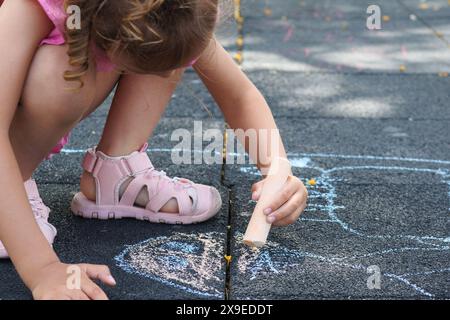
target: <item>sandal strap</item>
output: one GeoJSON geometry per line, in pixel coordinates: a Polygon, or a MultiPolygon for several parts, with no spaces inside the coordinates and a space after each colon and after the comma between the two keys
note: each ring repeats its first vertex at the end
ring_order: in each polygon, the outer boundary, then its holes
{"type": "MultiPolygon", "coordinates": [[[[144,187],[150,188],[147,183],[147,180],[145,179],[145,175],[140,175],[136,177],[129,183],[122,196],[119,204],[122,206],[134,206],[136,199],[141,191],[144,187]]],[[[150,190],[147,191],[150,193],[150,190]]],[[[150,194],[149,197],[150,199],[150,194]]]]}
{"type": "MultiPolygon", "coordinates": [[[[139,173],[153,168],[152,164],[146,153],[139,152],[130,157],[125,157],[120,159],[120,161],[115,161],[119,169],[124,175],[129,176],[133,176],[139,173]]],[[[101,170],[102,164],[106,161],[110,161],[110,159],[104,158],[97,156],[97,152],[91,148],[87,152],[84,158],[82,166],[84,170],[90,173],[94,176],[101,170]]]]}
{"type": "Polygon", "coordinates": [[[143,188],[146,187],[149,201],[146,206],[146,209],[155,213],[160,212],[162,207],[171,199],[176,199],[179,211],[179,215],[190,215],[193,211],[193,205],[190,197],[192,193],[194,200],[196,195],[195,190],[192,191],[188,188],[183,188],[179,186],[175,186],[168,178],[153,176],[151,177],[147,174],[141,174],[133,179],[127,187],[120,200],[119,206],[133,206],[137,197],[143,188]]]}
{"type": "Polygon", "coordinates": [[[184,216],[191,215],[193,212],[193,207],[192,202],[189,196],[189,189],[182,188],[176,187],[167,179],[155,179],[159,182],[153,182],[147,185],[148,191],[151,198],[146,207],[146,209],[155,212],[160,212],[161,209],[166,203],[172,199],[176,199],[178,207],[179,213],[177,214],[184,216]],[[159,190],[166,190],[165,192],[159,190]],[[166,191],[171,190],[170,192],[166,191]]]}
{"type": "Polygon", "coordinates": [[[131,176],[135,176],[140,173],[153,169],[153,166],[146,152],[146,144],[140,151],[135,152],[128,156],[120,158],[115,158],[109,157],[93,148],[89,149],[86,154],[83,161],[83,169],[92,174],[96,182],[96,202],[99,206],[103,204],[108,205],[112,204],[117,205],[119,202],[119,190],[122,183],[131,176]]]}

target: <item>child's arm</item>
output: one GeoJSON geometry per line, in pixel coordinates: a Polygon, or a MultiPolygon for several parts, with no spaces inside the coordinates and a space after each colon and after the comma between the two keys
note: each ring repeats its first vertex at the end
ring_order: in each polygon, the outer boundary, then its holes
{"type": "MultiPolygon", "coordinates": [[[[72,293],[81,297],[80,290],[70,293],[66,292],[67,267],[62,264],[39,229],[28,202],[21,174],[9,138],[9,129],[20,98],[22,89],[32,60],[41,40],[49,33],[52,27],[51,23],[36,1],[32,0],[6,0],[0,8],[0,74],[0,222],[0,238],[8,252],[18,272],[25,283],[33,292],[35,298],[70,298],[72,293]]],[[[83,279],[84,283],[97,290],[96,286],[92,285],[83,279]]],[[[86,271],[90,270],[91,266],[80,266],[86,271]]]]}
{"type": "MultiPolygon", "coordinates": [[[[220,107],[228,124],[234,129],[256,129],[257,133],[261,129],[271,130],[277,127],[270,109],[266,101],[260,92],[236,64],[219,42],[213,41],[194,66],[197,72],[220,107]]],[[[296,221],[306,206],[307,191],[303,184],[298,178],[291,176],[285,186],[276,197],[275,201],[267,208],[269,222],[279,226],[290,224],[296,221]]],[[[286,157],[286,153],[280,138],[279,148],[273,148],[268,144],[264,146],[259,146],[260,135],[258,133],[258,149],[265,146],[268,150],[260,150],[256,153],[248,148],[248,143],[244,144],[251,157],[257,164],[260,169],[270,165],[260,159],[259,154],[268,154],[272,158],[279,157],[286,157]]],[[[261,192],[264,179],[253,186],[253,199],[257,200],[261,192]]]]}
{"type": "MultiPolygon", "coordinates": [[[[245,130],[252,129],[259,131],[260,129],[277,130],[277,126],[275,122],[270,109],[265,99],[256,87],[240,69],[218,41],[214,41],[210,46],[203,54],[194,66],[197,72],[218,104],[222,111],[228,124],[234,129],[241,129],[245,130]]],[[[277,156],[287,158],[286,153],[281,140],[279,149],[271,150],[269,146],[263,145],[257,142],[258,147],[267,148],[267,150],[258,150],[257,154],[254,150],[249,150],[249,144],[246,140],[245,147],[251,157],[257,164],[258,168],[262,169],[270,166],[270,163],[266,163],[265,159],[261,159],[260,155],[265,154],[269,155],[273,158],[277,156]]]]}

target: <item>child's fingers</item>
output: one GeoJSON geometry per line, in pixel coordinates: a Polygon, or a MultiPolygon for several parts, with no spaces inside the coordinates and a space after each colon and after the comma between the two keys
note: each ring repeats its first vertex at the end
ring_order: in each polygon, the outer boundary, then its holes
{"type": "Polygon", "coordinates": [[[274,197],[274,199],[267,207],[263,209],[263,212],[267,215],[269,215],[276,211],[281,207],[297,192],[299,188],[296,182],[296,180],[293,180],[292,177],[289,177],[286,183],[283,188],[279,191],[278,191],[274,197]]]}
{"type": "Polygon", "coordinates": [[[297,219],[292,219],[289,217],[288,217],[281,220],[277,221],[272,225],[275,227],[285,227],[293,224],[298,220],[298,216],[297,219]]]}
{"type": "Polygon", "coordinates": [[[115,286],[116,285],[116,281],[115,280],[112,276],[110,271],[108,267],[103,265],[99,265],[83,264],[82,267],[90,279],[97,280],[99,280],[104,283],[111,286],[115,286]]]}
{"type": "Polygon", "coordinates": [[[305,205],[302,205],[298,210],[293,212],[292,214],[286,217],[281,219],[274,222],[273,225],[277,227],[282,227],[290,225],[296,222],[299,218],[306,207],[306,203],[305,205]]]}
{"type": "Polygon", "coordinates": [[[275,211],[267,216],[267,222],[274,224],[278,221],[282,220],[287,219],[289,223],[288,224],[294,223],[298,218],[300,214],[300,209],[302,206],[302,197],[300,193],[295,193],[290,199],[279,208],[275,211]]]}
{"type": "Polygon", "coordinates": [[[61,301],[72,300],[70,296],[67,294],[60,294],[55,293],[51,294],[44,295],[41,297],[35,297],[34,299],[38,300],[47,301],[57,301],[55,300],[61,301]]]}
{"type": "Polygon", "coordinates": [[[108,298],[102,289],[96,284],[88,279],[85,279],[85,281],[83,281],[82,287],[82,291],[86,294],[89,299],[94,300],[108,300],[108,298]]]}
{"type": "Polygon", "coordinates": [[[71,300],[90,300],[90,299],[87,294],[86,295],[83,291],[79,290],[76,290],[76,293],[72,294],[71,295],[71,300]]]}
{"type": "Polygon", "coordinates": [[[261,189],[263,184],[264,184],[264,180],[260,180],[262,181],[259,181],[253,184],[251,189],[252,191],[253,192],[254,192],[261,189]]]}
{"type": "Polygon", "coordinates": [[[103,273],[98,275],[98,279],[103,283],[111,287],[116,286],[116,282],[114,278],[109,274],[105,274],[103,273]]]}
{"type": "Polygon", "coordinates": [[[252,200],[256,201],[259,200],[262,190],[262,188],[264,184],[264,180],[262,180],[252,185],[252,200]]]}

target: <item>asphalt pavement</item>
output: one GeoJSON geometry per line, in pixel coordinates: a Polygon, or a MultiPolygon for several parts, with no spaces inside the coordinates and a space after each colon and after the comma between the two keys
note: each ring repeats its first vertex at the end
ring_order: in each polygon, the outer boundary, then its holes
{"type": "MultiPolygon", "coordinates": [[[[450,111],[448,107],[450,78],[450,5],[445,1],[404,0],[400,1],[318,0],[242,0],[238,19],[226,18],[221,23],[218,37],[268,100],[281,131],[295,174],[305,182],[310,194],[308,207],[298,222],[286,228],[273,228],[267,246],[257,252],[246,247],[240,242],[255,204],[251,199],[250,187],[261,177],[252,165],[216,164],[174,165],[171,159],[172,148],[177,144],[170,139],[173,131],[183,127],[194,134],[194,121],[202,121],[203,129],[223,130],[226,124],[219,110],[195,73],[188,71],[150,142],[149,154],[155,166],[171,176],[185,177],[197,182],[214,185],[220,190],[224,204],[218,216],[210,221],[195,226],[170,226],[125,219],[112,221],[83,220],[72,215],[69,208],[71,197],[77,192],[83,151],[98,142],[111,99],[107,100],[98,111],[75,129],[70,143],[61,154],[42,164],[35,176],[45,203],[52,209],[50,221],[59,229],[54,247],[63,261],[108,264],[119,283],[117,287],[105,291],[113,299],[450,299],[450,111]],[[381,30],[367,30],[366,23],[368,5],[379,4],[381,11],[381,30]]],[[[0,261],[0,299],[31,299],[29,294],[9,261],[0,261]]]]}

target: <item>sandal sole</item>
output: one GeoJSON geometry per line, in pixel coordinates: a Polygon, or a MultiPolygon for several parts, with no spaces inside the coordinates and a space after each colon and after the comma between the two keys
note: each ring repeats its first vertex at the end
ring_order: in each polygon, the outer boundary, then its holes
{"type": "MultiPolygon", "coordinates": [[[[74,215],[84,218],[89,219],[109,220],[114,219],[132,218],[153,223],[162,224],[184,225],[201,223],[210,219],[213,217],[219,212],[222,205],[221,199],[216,206],[211,210],[201,214],[193,216],[181,216],[177,214],[169,213],[155,213],[145,209],[141,208],[125,206],[99,206],[94,202],[89,200],[80,192],[75,195],[71,203],[71,210],[74,215]]],[[[218,199],[220,199],[220,194],[218,194],[218,199]]]]}

